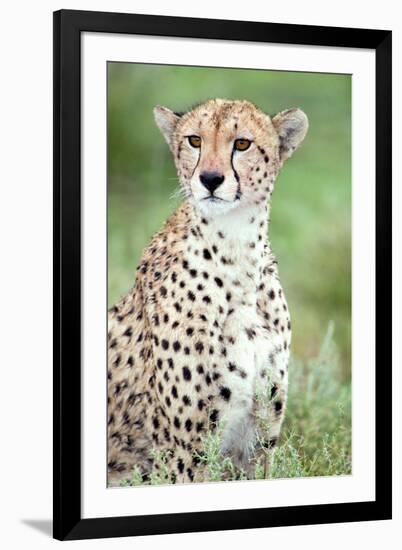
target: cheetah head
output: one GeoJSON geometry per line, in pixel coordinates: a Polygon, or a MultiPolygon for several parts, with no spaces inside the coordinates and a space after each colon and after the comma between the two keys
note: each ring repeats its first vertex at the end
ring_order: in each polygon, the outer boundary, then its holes
{"type": "Polygon", "coordinates": [[[284,161],[289,158],[302,142],[308,130],[308,119],[301,109],[290,109],[279,113],[272,118],[248,101],[234,100],[212,99],[198,106],[186,113],[176,113],[164,107],[157,106],[154,110],[155,119],[173,154],[183,193],[205,214],[221,214],[233,209],[245,206],[263,204],[270,200],[275,180],[284,161]]]}

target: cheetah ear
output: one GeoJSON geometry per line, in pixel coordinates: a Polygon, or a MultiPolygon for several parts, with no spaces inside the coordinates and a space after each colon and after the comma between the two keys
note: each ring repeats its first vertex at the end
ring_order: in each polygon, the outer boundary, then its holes
{"type": "Polygon", "coordinates": [[[281,111],[280,113],[273,117],[272,122],[279,137],[280,143],[279,147],[280,159],[283,161],[291,157],[294,152],[299,146],[306,136],[309,124],[306,114],[301,110],[297,108],[281,111]]]}
{"type": "Polygon", "coordinates": [[[160,106],[156,106],[153,111],[156,123],[161,132],[171,149],[172,149],[172,139],[174,131],[179,120],[181,116],[181,113],[176,113],[165,107],[160,106]]]}

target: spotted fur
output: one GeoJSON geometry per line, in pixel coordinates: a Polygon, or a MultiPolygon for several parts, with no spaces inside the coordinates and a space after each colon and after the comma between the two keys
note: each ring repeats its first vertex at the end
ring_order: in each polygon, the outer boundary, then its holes
{"type": "Polygon", "coordinates": [[[168,464],[172,482],[202,481],[204,471],[194,451],[202,452],[202,436],[222,422],[222,453],[228,455],[252,477],[253,473],[249,460],[262,436],[268,448],[273,448],[278,440],[286,406],[291,329],[289,312],[268,237],[269,208],[275,180],[283,163],[304,139],[308,125],[306,116],[298,108],[285,111],[271,118],[250,102],[215,99],[207,102],[184,114],[161,107],[154,108],[156,121],[172,151],[185,200],[145,248],[138,268],[134,286],[109,312],[108,343],[108,458],[109,484],[115,485],[128,476],[133,466],[138,466],[146,480],[155,466],[149,450],[170,451],[168,464]],[[224,179],[211,196],[199,177],[206,173],[218,173],[224,179]],[[266,411],[257,410],[256,391],[268,385],[273,400],[266,411]],[[268,434],[258,434],[257,414],[266,416],[270,429],[268,434]],[[247,139],[252,143],[246,151],[235,151],[235,139],[247,139]],[[191,147],[188,135],[201,137],[201,147],[191,147]]]}

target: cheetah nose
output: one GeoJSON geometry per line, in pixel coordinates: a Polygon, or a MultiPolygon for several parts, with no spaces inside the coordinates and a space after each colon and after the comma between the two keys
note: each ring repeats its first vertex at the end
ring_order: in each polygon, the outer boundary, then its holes
{"type": "Polygon", "coordinates": [[[201,173],[199,177],[201,182],[204,186],[211,194],[223,183],[224,179],[224,175],[222,175],[217,172],[206,172],[206,171],[201,173]]]}

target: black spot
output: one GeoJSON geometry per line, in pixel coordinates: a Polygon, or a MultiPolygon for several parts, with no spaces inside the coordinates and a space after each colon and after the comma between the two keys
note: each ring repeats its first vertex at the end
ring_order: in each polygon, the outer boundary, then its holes
{"type": "Polygon", "coordinates": [[[158,429],[160,425],[159,421],[157,417],[154,417],[152,421],[153,423],[154,428],[157,429],[158,429]]]}
{"type": "Polygon", "coordinates": [[[204,426],[203,422],[197,422],[196,425],[196,429],[197,433],[201,432],[203,430],[203,426],[204,426]]]}
{"type": "Polygon", "coordinates": [[[245,331],[249,340],[253,340],[255,338],[256,334],[255,330],[250,328],[246,328],[245,331]]]}
{"type": "Polygon", "coordinates": [[[187,337],[188,336],[192,336],[194,332],[194,329],[192,327],[188,327],[186,330],[187,337]]]}
{"type": "Polygon", "coordinates": [[[118,463],[115,461],[110,461],[108,464],[108,468],[113,471],[121,472],[125,470],[126,468],[126,463],[118,463]]]}
{"type": "Polygon", "coordinates": [[[196,298],[193,292],[192,291],[188,291],[188,294],[187,295],[189,300],[194,301],[195,301],[196,298]]]}
{"type": "Polygon", "coordinates": [[[193,472],[191,468],[187,468],[187,474],[191,482],[192,481],[194,480],[194,476],[193,472]]]}
{"type": "Polygon", "coordinates": [[[277,437],[273,437],[269,440],[268,444],[268,448],[272,448],[276,446],[278,439],[277,437]]]}
{"type": "Polygon", "coordinates": [[[190,406],[191,404],[191,400],[189,396],[185,395],[184,395],[182,399],[184,404],[187,406],[190,406]]]}
{"type": "Polygon", "coordinates": [[[270,290],[269,294],[269,298],[272,300],[276,299],[275,298],[275,294],[274,290],[270,290]]]}
{"type": "Polygon", "coordinates": [[[210,251],[208,249],[204,249],[203,251],[203,255],[204,259],[209,260],[213,259],[212,258],[210,251]]]}
{"type": "Polygon", "coordinates": [[[204,373],[204,369],[202,365],[200,364],[199,364],[196,369],[197,369],[197,372],[202,375],[204,373]]]}
{"type": "Polygon", "coordinates": [[[181,349],[181,345],[179,341],[175,341],[173,344],[173,348],[175,352],[177,352],[181,349]]]}
{"type": "Polygon", "coordinates": [[[189,272],[192,277],[196,277],[197,275],[197,270],[195,269],[190,269],[190,271],[189,272]]]}
{"type": "Polygon", "coordinates": [[[217,286],[221,288],[223,286],[223,282],[219,277],[215,277],[214,279],[216,284],[217,284],[217,286]]]}
{"type": "Polygon", "coordinates": [[[200,355],[203,352],[204,348],[203,342],[199,341],[195,344],[195,349],[200,355]]]}
{"type": "Polygon", "coordinates": [[[211,412],[211,413],[209,417],[210,422],[212,423],[216,423],[218,421],[219,415],[219,411],[215,409],[211,412]]]}
{"type": "Polygon", "coordinates": [[[164,338],[161,342],[162,347],[165,351],[166,350],[169,348],[169,342],[165,339],[164,338]]]}
{"type": "Polygon", "coordinates": [[[274,404],[275,411],[278,415],[281,412],[282,408],[283,405],[281,401],[276,401],[274,404]]]}
{"type": "Polygon", "coordinates": [[[177,461],[177,466],[180,473],[183,473],[184,469],[184,464],[182,458],[179,458],[177,461]]]}
{"type": "Polygon", "coordinates": [[[205,295],[202,299],[204,303],[210,304],[211,302],[211,298],[207,295],[205,295]]]}
{"type": "Polygon", "coordinates": [[[199,410],[202,411],[204,409],[205,405],[205,404],[204,400],[200,399],[202,400],[199,400],[197,405],[199,410]]]}
{"type": "Polygon", "coordinates": [[[178,398],[178,394],[176,386],[172,386],[172,391],[171,389],[172,396],[176,399],[178,398]]]}
{"type": "Polygon", "coordinates": [[[132,336],[133,330],[132,332],[132,327],[128,327],[123,334],[123,336],[130,337],[132,336]]]}
{"type": "Polygon", "coordinates": [[[184,380],[190,381],[192,376],[191,377],[191,372],[189,368],[186,366],[182,368],[183,376],[184,380]]]}
{"type": "Polygon", "coordinates": [[[193,424],[191,420],[191,419],[188,418],[185,422],[185,427],[188,432],[190,432],[192,428],[193,424]]]}
{"type": "Polygon", "coordinates": [[[221,387],[220,390],[220,394],[223,398],[225,401],[229,401],[230,399],[231,394],[231,390],[229,388],[225,387],[221,387]]]}
{"type": "Polygon", "coordinates": [[[174,419],[174,425],[178,430],[181,426],[181,424],[179,418],[175,416],[174,419]]]}

